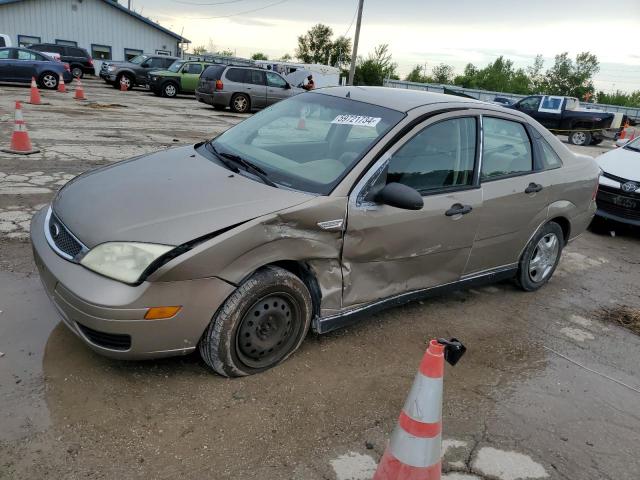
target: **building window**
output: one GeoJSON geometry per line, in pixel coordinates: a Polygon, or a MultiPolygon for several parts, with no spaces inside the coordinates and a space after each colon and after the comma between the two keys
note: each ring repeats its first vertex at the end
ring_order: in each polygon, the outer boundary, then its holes
{"type": "Polygon", "coordinates": [[[55,42],[57,45],[61,45],[68,46],[77,47],[77,42],[75,41],[64,40],[60,39],[56,39],[55,42]]]}
{"type": "Polygon", "coordinates": [[[91,44],[91,54],[93,58],[97,60],[112,60],[111,48],[110,46],[91,44]]]}
{"type": "Polygon", "coordinates": [[[171,52],[166,50],[156,50],[155,53],[159,55],[167,55],[167,56],[171,55],[171,52]]]}
{"type": "Polygon", "coordinates": [[[143,52],[142,50],[136,49],[125,48],[124,51],[124,56],[126,61],[128,61],[137,56],[142,54],[143,52]]]}
{"type": "Polygon", "coordinates": [[[25,48],[30,46],[33,44],[37,44],[41,42],[41,41],[40,37],[24,35],[18,35],[18,43],[19,47],[25,47],[25,48]]]}

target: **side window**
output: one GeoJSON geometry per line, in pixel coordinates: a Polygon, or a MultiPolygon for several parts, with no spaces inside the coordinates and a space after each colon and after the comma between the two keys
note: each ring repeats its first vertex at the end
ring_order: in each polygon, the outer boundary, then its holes
{"type": "Polygon", "coordinates": [[[163,59],[157,58],[149,58],[145,63],[145,67],[152,68],[162,68],[164,64],[163,59]]]}
{"type": "Polygon", "coordinates": [[[192,64],[188,64],[184,70],[185,73],[194,74],[200,74],[202,71],[202,65],[197,63],[190,63],[192,64]]]}
{"type": "Polygon", "coordinates": [[[391,158],[389,162],[387,177],[387,183],[396,182],[409,186],[423,193],[445,188],[467,186],[472,185],[476,153],[476,118],[457,118],[448,120],[429,126],[416,135],[398,150],[391,158]]]}
{"type": "Polygon", "coordinates": [[[162,58],[164,59],[160,59],[161,63],[159,66],[162,68],[167,68],[176,61],[172,58],[162,58]]]}
{"type": "Polygon", "coordinates": [[[542,161],[544,169],[550,169],[557,168],[562,166],[562,162],[559,156],[549,144],[547,141],[540,137],[537,141],[541,148],[540,149],[542,153],[542,161]]]}
{"type": "Polygon", "coordinates": [[[0,37],[0,48],[6,46],[5,39],[4,37],[0,37]]]}
{"type": "Polygon", "coordinates": [[[562,102],[562,98],[558,97],[552,97],[546,96],[548,97],[544,97],[541,108],[549,110],[559,110],[561,106],[562,102]]]}
{"type": "Polygon", "coordinates": [[[232,82],[244,83],[245,81],[245,70],[236,68],[230,68],[226,73],[226,79],[232,82]]]}
{"type": "Polygon", "coordinates": [[[265,72],[256,70],[249,70],[249,79],[248,83],[251,83],[257,85],[266,85],[265,72]]]}
{"type": "Polygon", "coordinates": [[[74,48],[72,47],[67,49],[68,51],[68,55],[74,57],[87,57],[88,53],[84,50],[79,48],[74,48]]]}
{"type": "Polygon", "coordinates": [[[9,59],[9,56],[10,50],[8,49],[4,50],[0,50],[0,59],[9,59]]]}
{"type": "Polygon", "coordinates": [[[36,60],[36,56],[34,53],[22,50],[18,50],[18,60],[36,60]]]}
{"type": "Polygon", "coordinates": [[[540,104],[541,98],[536,96],[537,97],[530,97],[526,98],[519,102],[518,107],[522,109],[533,110],[537,110],[540,104]]]}
{"type": "Polygon", "coordinates": [[[266,76],[268,84],[271,87],[281,88],[285,88],[287,84],[287,83],[281,76],[271,72],[266,72],[266,76]]]}
{"type": "Polygon", "coordinates": [[[490,117],[483,117],[483,133],[484,139],[481,178],[487,179],[532,171],[532,152],[530,140],[524,126],[518,122],[490,117]]]}

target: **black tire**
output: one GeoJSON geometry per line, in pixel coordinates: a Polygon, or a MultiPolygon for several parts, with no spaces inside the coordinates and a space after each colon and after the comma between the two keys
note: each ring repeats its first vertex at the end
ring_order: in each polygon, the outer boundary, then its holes
{"type": "Polygon", "coordinates": [[[176,97],[179,92],[179,87],[177,83],[170,81],[163,83],[161,87],[161,94],[163,97],[172,98],[176,97]]]}
{"type": "Polygon", "coordinates": [[[84,74],[84,72],[82,66],[78,65],[73,65],[69,68],[71,69],[71,73],[74,78],[83,78],[84,74]]]}
{"type": "Polygon", "coordinates": [[[124,79],[127,86],[127,91],[131,90],[134,86],[134,82],[133,78],[129,75],[125,73],[126,74],[121,74],[116,77],[116,81],[113,83],[113,87],[117,89],[121,89],[121,83],[124,79]]]}
{"type": "Polygon", "coordinates": [[[310,326],[312,314],[312,298],[304,282],[293,274],[281,268],[270,266],[257,271],[235,290],[215,314],[199,342],[199,350],[204,362],[218,374],[229,377],[237,377],[260,373],[286,360],[300,345],[304,339],[310,326]]]}
{"type": "Polygon", "coordinates": [[[59,75],[54,72],[43,72],[40,76],[37,82],[41,88],[53,90],[57,89],[59,81],[59,75]]]}
{"type": "Polygon", "coordinates": [[[591,143],[591,145],[598,145],[602,143],[603,141],[603,139],[601,137],[600,139],[596,138],[592,138],[591,143]]]}
{"type": "Polygon", "coordinates": [[[226,106],[217,104],[219,105],[214,104],[212,106],[214,110],[225,110],[226,108],[226,106]]]}
{"type": "Polygon", "coordinates": [[[573,145],[584,146],[590,145],[592,138],[592,136],[590,132],[580,130],[575,131],[570,131],[568,138],[568,142],[573,145]]]}
{"type": "Polygon", "coordinates": [[[251,101],[248,95],[242,93],[238,93],[233,95],[231,99],[230,106],[231,110],[236,113],[246,113],[250,112],[251,108],[251,101]]]}
{"type": "Polygon", "coordinates": [[[556,222],[550,222],[539,229],[530,241],[524,251],[520,260],[516,280],[519,287],[526,291],[534,291],[540,288],[549,281],[556,269],[560,259],[565,242],[562,228],[556,222]],[[551,240],[551,238],[555,238],[557,249],[553,248],[547,239],[551,240]],[[538,258],[537,262],[534,260],[538,258]]]}
{"type": "Polygon", "coordinates": [[[596,215],[592,220],[588,228],[591,232],[595,234],[602,235],[607,234],[613,230],[615,230],[615,223],[606,219],[596,215]]]}

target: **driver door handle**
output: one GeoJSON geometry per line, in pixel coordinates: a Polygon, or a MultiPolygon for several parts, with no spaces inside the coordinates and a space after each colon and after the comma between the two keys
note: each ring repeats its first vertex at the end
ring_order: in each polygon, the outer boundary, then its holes
{"type": "Polygon", "coordinates": [[[532,182],[527,187],[523,192],[527,194],[540,192],[543,188],[543,186],[532,182]]]}
{"type": "Polygon", "coordinates": [[[457,204],[452,205],[450,209],[445,212],[446,217],[447,216],[464,215],[469,213],[472,211],[472,207],[469,205],[463,205],[459,203],[455,203],[457,204]]]}

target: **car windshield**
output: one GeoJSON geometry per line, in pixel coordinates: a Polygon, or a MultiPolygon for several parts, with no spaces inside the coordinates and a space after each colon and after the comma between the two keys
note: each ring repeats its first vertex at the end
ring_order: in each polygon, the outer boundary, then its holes
{"type": "Polygon", "coordinates": [[[386,108],[341,97],[317,93],[305,93],[278,103],[254,115],[216,138],[212,143],[218,153],[228,153],[242,158],[257,166],[267,174],[269,180],[283,186],[302,191],[320,194],[328,194],[375,143],[404,117],[403,113],[386,108]]]}
{"type": "Polygon", "coordinates": [[[623,148],[631,150],[638,152],[640,152],[640,137],[639,137],[630,141],[626,144],[625,144],[623,148]]]}
{"type": "Polygon", "coordinates": [[[145,61],[148,57],[147,55],[138,55],[129,60],[130,63],[136,64],[140,64],[145,61]]]}
{"type": "Polygon", "coordinates": [[[177,73],[185,62],[183,61],[175,61],[175,62],[171,64],[168,68],[169,71],[175,73],[177,73]]]}

